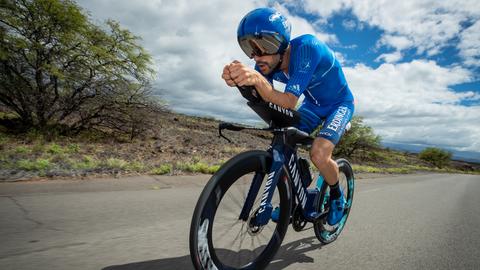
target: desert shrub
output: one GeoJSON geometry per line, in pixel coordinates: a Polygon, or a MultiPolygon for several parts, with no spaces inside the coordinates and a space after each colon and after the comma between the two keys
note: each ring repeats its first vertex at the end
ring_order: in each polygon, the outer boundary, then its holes
{"type": "Polygon", "coordinates": [[[435,166],[439,168],[442,168],[449,164],[452,154],[449,152],[442,149],[431,147],[429,147],[420,152],[419,157],[421,159],[430,163],[435,166]]]}

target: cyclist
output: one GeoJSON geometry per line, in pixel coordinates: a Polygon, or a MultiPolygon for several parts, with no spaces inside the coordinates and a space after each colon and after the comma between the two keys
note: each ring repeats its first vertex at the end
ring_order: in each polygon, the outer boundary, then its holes
{"type": "MultiPolygon", "coordinates": [[[[312,35],[303,35],[290,40],[291,26],[287,18],[273,8],[259,8],[250,12],[240,21],[237,32],[237,39],[240,46],[247,56],[257,62],[254,69],[236,60],[224,67],[222,77],[228,86],[254,86],[264,100],[289,109],[294,109],[300,96],[304,94],[304,99],[298,110],[301,115],[301,120],[297,128],[310,134],[324,121],[323,125],[312,145],[310,153],[310,158],[323,176],[330,188],[330,211],[326,221],[331,225],[337,224],[343,216],[345,201],[342,191],[338,183],[338,166],[332,158],[332,153],[354,112],[354,99],[346,81],[343,71],[333,51],[324,43],[312,35]],[[273,87],[273,79],[287,84],[284,92],[276,91],[273,87]]],[[[276,212],[278,216],[278,209],[272,213],[272,220],[276,212]]]]}

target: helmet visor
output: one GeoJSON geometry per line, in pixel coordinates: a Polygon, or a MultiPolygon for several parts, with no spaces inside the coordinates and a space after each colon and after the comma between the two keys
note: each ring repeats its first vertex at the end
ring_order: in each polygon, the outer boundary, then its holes
{"type": "Polygon", "coordinates": [[[274,35],[264,35],[258,36],[248,35],[239,39],[239,43],[241,48],[248,57],[253,58],[254,56],[258,56],[271,55],[278,54],[280,47],[282,43],[281,40],[274,35]]]}

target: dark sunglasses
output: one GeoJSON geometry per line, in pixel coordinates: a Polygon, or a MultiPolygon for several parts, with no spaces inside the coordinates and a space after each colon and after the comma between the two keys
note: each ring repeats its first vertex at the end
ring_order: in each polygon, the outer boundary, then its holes
{"type": "Polygon", "coordinates": [[[259,36],[249,35],[239,39],[239,43],[241,48],[248,57],[252,58],[255,56],[259,56],[259,57],[267,55],[273,55],[278,54],[278,51],[282,43],[281,39],[276,35],[261,35],[259,36]]]}

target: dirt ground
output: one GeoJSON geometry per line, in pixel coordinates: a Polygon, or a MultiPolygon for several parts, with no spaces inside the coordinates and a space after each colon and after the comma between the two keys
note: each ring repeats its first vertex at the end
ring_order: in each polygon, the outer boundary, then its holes
{"type": "MultiPolygon", "coordinates": [[[[74,138],[59,137],[52,141],[45,141],[22,136],[9,136],[0,138],[0,180],[11,181],[44,178],[49,179],[122,176],[123,175],[151,174],[153,169],[165,166],[169,167],[168,171],[156,174],[181,175],[199,173],[193,169],[186,169],[185,165],[192,164],[208,166],[217,166],[241,152],[248,150],[266,150],[271,142],[272,134],[262,131],[224,131],[224,135],[228,137],[232,143],[218,136],[218,125],[220,121],[209,118],[195,117],[168,112],[164,112],[158,116],[157,123],[154,129],[141,138],[137,138],[132,141],[127,140],[122,142],[110,137],[92,138],[82,136],[74,138]]],[[[372,157],[371,153],[362,153],[350,158],[351,162],[358,165],[374,166],[382,168],[406,165],[428,165],[413,154],[393,152],[389,150],[378,150],[372,157]],[[399,156],[402,160],[395,160],[395,156],[399,156]],[[385,157],[389,157],[388,163],[385,157]]],[[[451,162],[455,168],[470,170],[480,169],[474,165],[462,162],[451,162]]],[[[299,152],[300,156],[308,158],[307,149],[300,148],[299,152]]]]}

